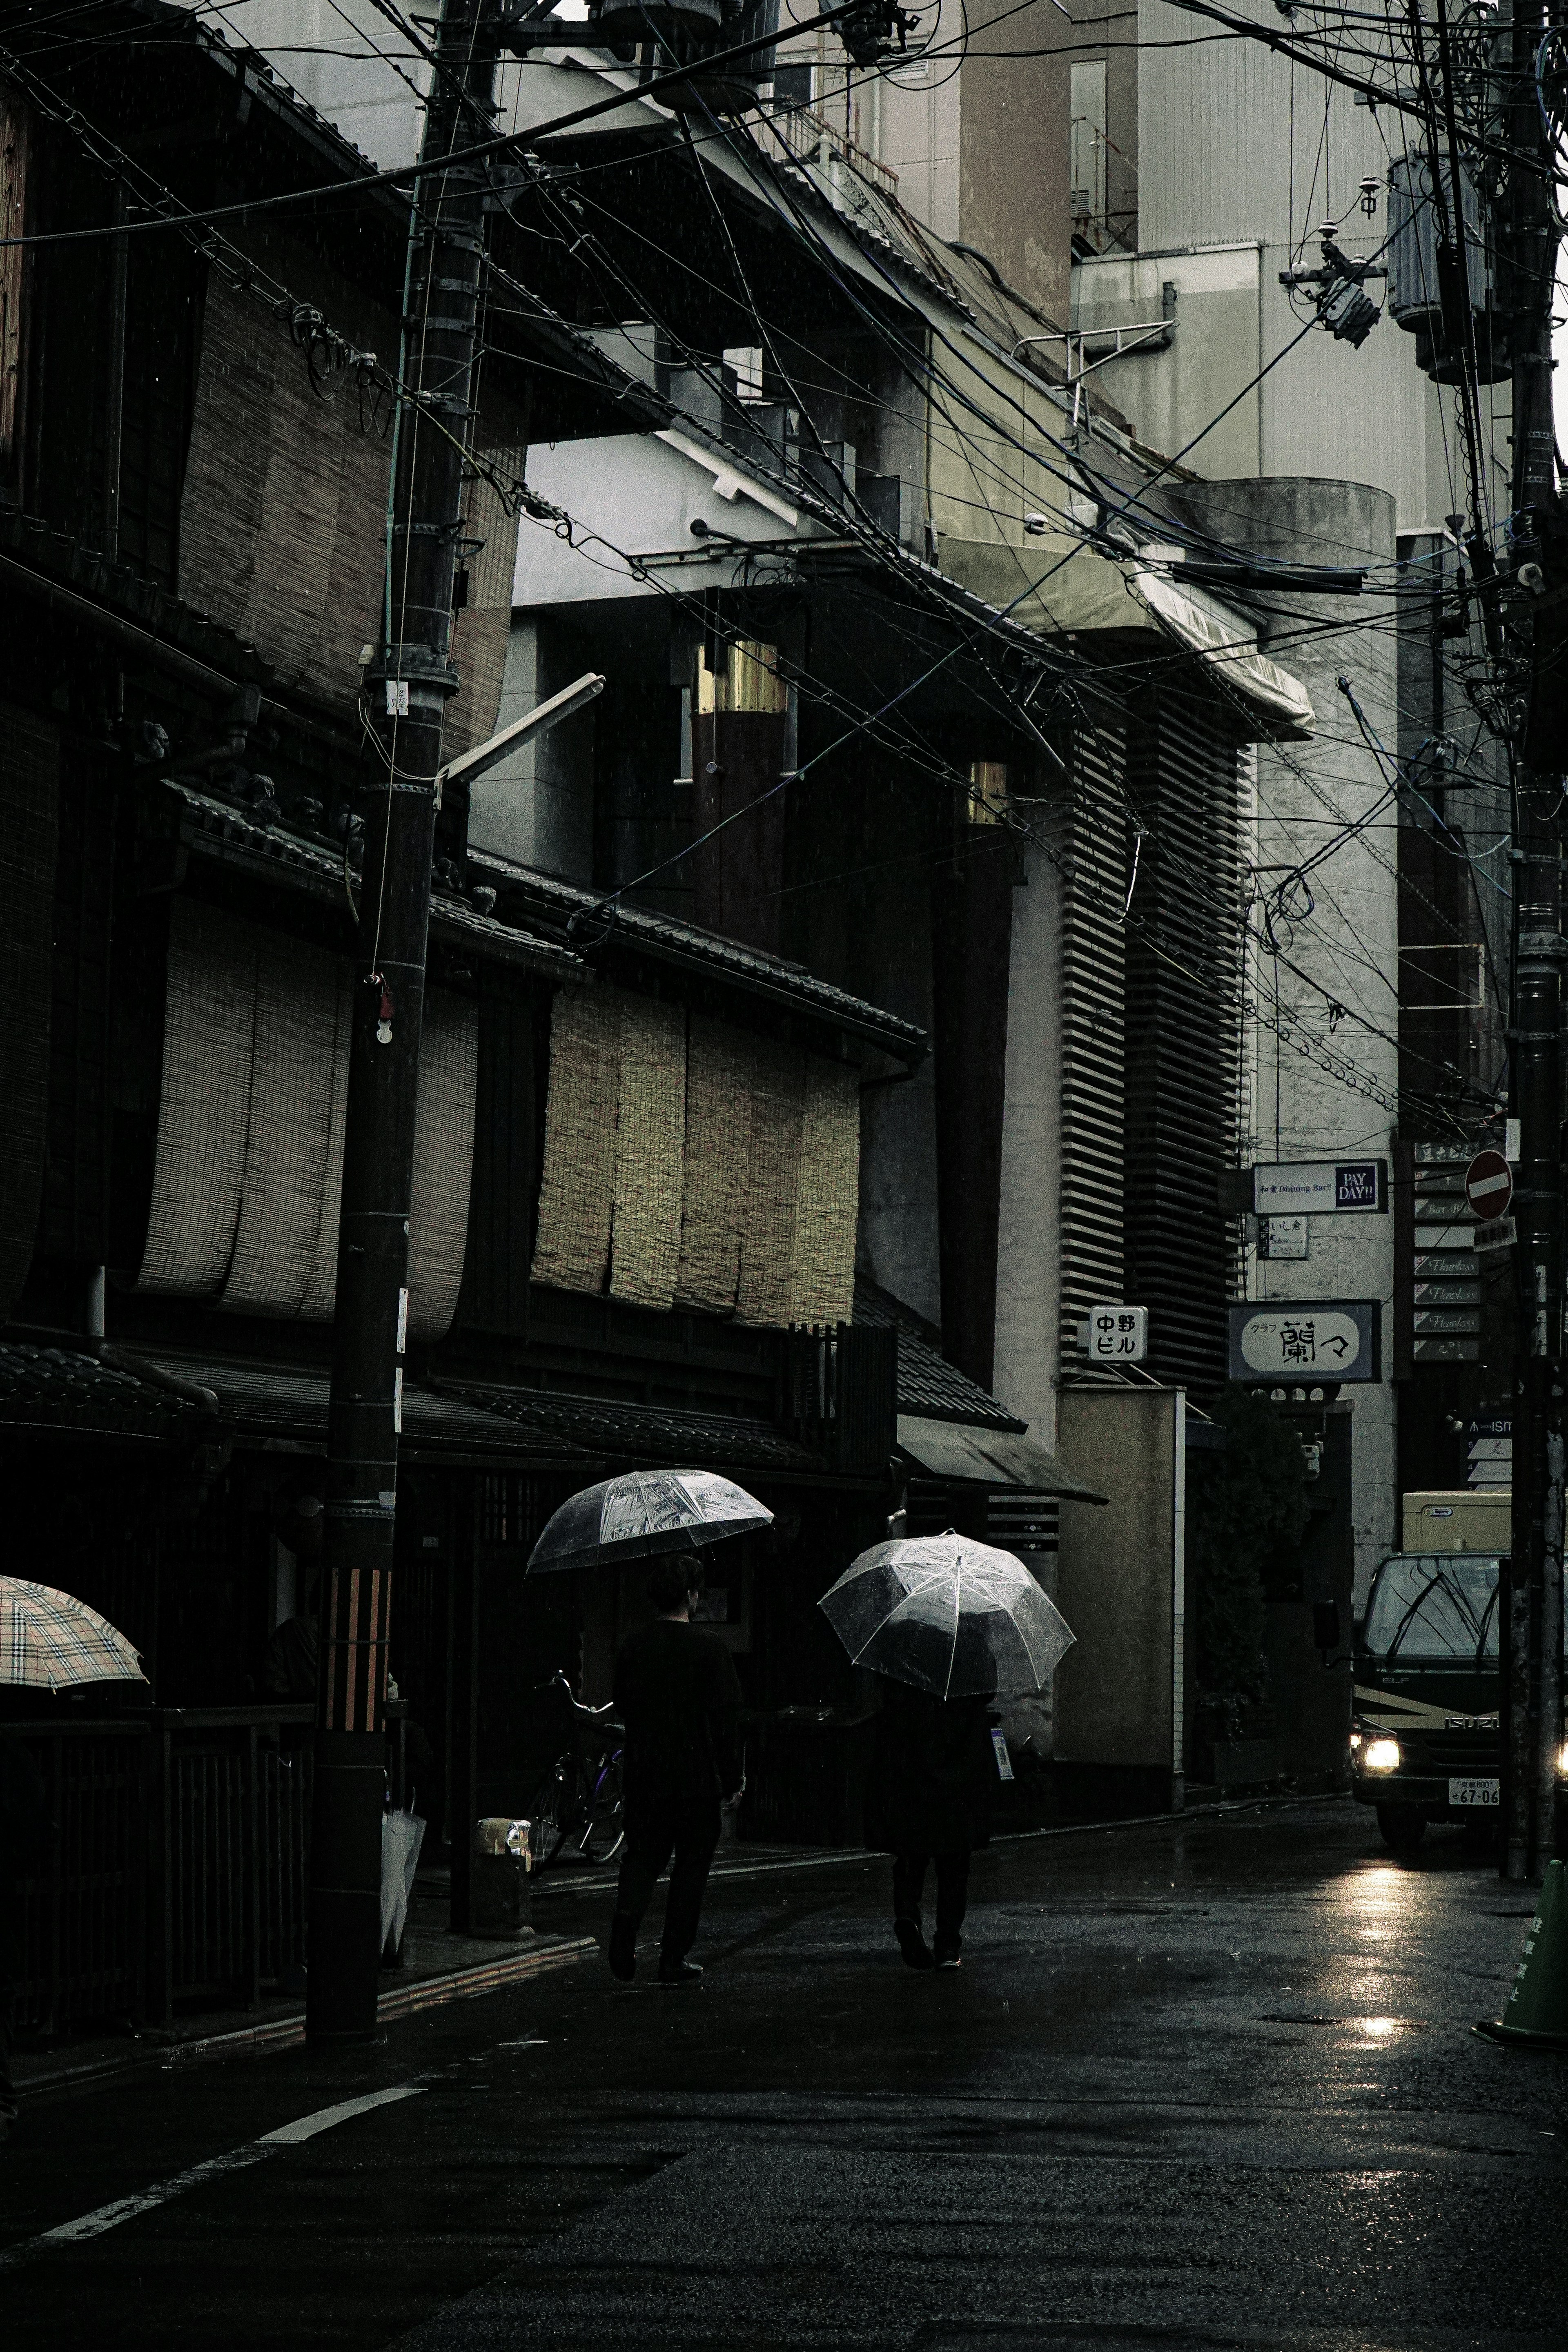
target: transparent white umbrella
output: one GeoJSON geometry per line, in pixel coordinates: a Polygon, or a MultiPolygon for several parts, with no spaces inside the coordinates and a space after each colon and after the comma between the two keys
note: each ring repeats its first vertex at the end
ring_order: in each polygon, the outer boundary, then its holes
{"type": "Polygon", "coordinates": [[[818,1604],[855,1664],[942,1697],[1033,1691],[1041,1688],[1075,1637],[1049,1597],[1016,1555],[949,1531],[942,1536],[886,1540],[861,1553],[818,1604]]]}
{"type": "Polygon", "coordinates": [[[144,1682],[139,1656],[127,1639],[96,1611],[62,1591],[8,1576],[0,1576],[0,1685],[57,1690],[110,1681],[144,1682]]]}
{"type": "Polygon", "coordinates": [[[717,1474],[702,1470],[658,1470],[625,1474],[579,1492],[561,1506],[550,1519],[531,1553],[526,1573],[539,1573],[703,1549],[724,1538],[772,1524],[773,1514],[745,1490],[717,1474]]]}

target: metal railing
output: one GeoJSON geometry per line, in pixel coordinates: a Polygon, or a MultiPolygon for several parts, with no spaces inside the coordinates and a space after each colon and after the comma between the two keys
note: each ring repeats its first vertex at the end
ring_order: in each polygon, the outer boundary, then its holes
{"type": "Polygon", "coordinates": [[[872,186],[896,196],[899,175],[826,118],[811,108],[788,108],[755,115],[751,125],[765,147],[775,144],[793,161],[815,163],[831,177],[835,163],[845,166],[872,186]]]}
{"type": "Polygon", "coordinates": [[[58,2032],[121,2019],[166,2023],[177,2008],[221,2003],[247,2007],[304,1967],[314,1711],[299,1706],[258,1709],[158,1710],[139,1718],[45,1727],[32,1722],[0,1725],[0,1737],[23,1742],[42,1773],[53,1836],[47,1868],[19,1885],[16,1896],[20,1950],[16,2017],[22,2031],[58,2032]]]}

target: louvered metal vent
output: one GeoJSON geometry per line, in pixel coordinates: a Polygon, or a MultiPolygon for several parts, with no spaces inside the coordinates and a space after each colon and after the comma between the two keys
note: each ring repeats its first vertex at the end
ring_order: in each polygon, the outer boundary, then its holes
{"type": "Polygon", "coordinates": [[[1097,703],[1073,724],[1070,798],[1060,841],[1068,873],[1062,955],[1060,1266],[1061,1360],[1065,1367],[1088,1369],[1077,1331],[1094,1304],[1123,1298],[1124,908],[1127,865],[1125,806],[1119,789],[1126,759],[1126,730],[1121,718],[1097,703]]]}
{"type": "Polygon", "coordinates": [[[1227,714],[1219,703],[1166,688],[1130,733],[1128,784],[1134,819],[1144,829],[1126,940],[1125,1297],[1150,1307],[1150,1371],[1159,1380],[1212,1391],[1226,1378],[1225,1303],[1234,1289],[1236,1233],[1218,1207],[1218,1178],[1234,1164],[1239,1061],[1240,923],[1237,751],[1227,714]]]}

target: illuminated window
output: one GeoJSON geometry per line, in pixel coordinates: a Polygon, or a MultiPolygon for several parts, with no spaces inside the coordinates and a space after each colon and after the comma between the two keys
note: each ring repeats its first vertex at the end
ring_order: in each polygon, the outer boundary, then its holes
{"type": "Polygon", "coordinates": [[[971,764],[969,789],[966,797],[966,817],[971,824],[994,824],[1003,822],[1007,805],[1007,768],[1004,762],[979,761],[971,764]]]}

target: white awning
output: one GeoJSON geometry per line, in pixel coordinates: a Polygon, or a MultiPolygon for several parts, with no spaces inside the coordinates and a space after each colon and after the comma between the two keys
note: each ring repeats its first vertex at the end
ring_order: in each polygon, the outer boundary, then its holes
{"type": "Polygon", "coordinates": [[[1232,680],[1237,691],[1278,719],[1293,732],[1309,736],[1315,730],[1315,713],[1305,687],[1294,676],[1258,649],[1257,642],[1233,616],[1221,617],[1176,586],[1165,573],[1142,567],[1131,574],[1137,593],[1177,638],[1201,655],[1217,672],[1232,680]]]}

